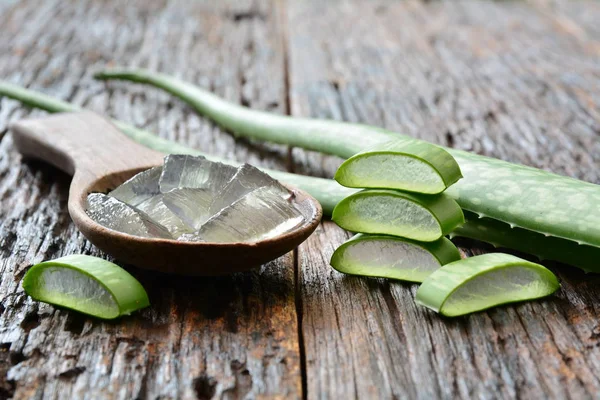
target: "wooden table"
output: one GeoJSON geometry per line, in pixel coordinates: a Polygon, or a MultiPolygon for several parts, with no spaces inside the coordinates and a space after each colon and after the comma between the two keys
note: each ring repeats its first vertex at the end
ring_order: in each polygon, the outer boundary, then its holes
{"type": "MultiPolygon", "coordinates": [[[[330,177],[341,160],[299,150],[233,138],[180,102],[159,91],[137,85],[94,82],[92,72],[113,65],[140,66],[173,74],[241,104],[277,113],[338,119],[383,126],[438,143],[539,167],[600,184],[600,2],[462,2],[458,3],[367,1],[119,1],[0,1],[0,77],[131,123],[165,137],[221,156],[303,174],[330,177]]],[[[248,274],[212,279],[183,279],[130,269],[148,289],[153,307],[115,322],[101,322],[30,300],[19,286],[26,269],[34,263],[76,252],[104,256],[78,233],[67,214],[68,176],[41,162],[21,162],[7,128],[8,122],[43,112],[30,111],[9,99],[0,100],[0,397],[66,399],[86,398],[149,399],[328,398],[332,399],[477,398],[597,398],[600,394],[600,278],[563,265],[546,264],[559,275],[563,288],[547,300],[499,308],[463,318],[445,319],[414,305],[415,284],[343,276],[328,267],[330,253],[350,235],[327,221],[299,249],[248,274]]],[[[461,240],[465,254],[490,250],[484,245],[461,240]]]]}

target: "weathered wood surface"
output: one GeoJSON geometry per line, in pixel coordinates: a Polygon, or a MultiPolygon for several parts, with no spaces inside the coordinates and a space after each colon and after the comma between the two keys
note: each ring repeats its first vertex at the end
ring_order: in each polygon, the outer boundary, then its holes
{"type": "MultiPolygon", "coordinates": [[[[301,374],[295,305],[294,262],[293,253],[266,265],[256,272],[215,279],[181,279],[132,270],[149,291],[152,308],[114,323],[104,323],[33,302],[25,296],[19,284],[27,266],[41,260],[79,252],[100,255],[74,228],[66,209],[69,178],[39,161],[22,164],[5,129],[8,122],[30,113],[12,101],[2,100],[0,111],[2,138],[0,145],[0,257],[2,314],[0,318],[0,398],[12,395],[18,399],[39,398],[70,399],[86,398],[151,399],[256,398],[262,396],[301,398],[301,374]]],[[[7,5],[0,16],[0,77],[40,90],[213,153],[283,169],[288,149],[250,145],[232,138],[161,93],[123,85],[106,85],[94,81],[90,74],[108,64],[135,65],[164,70],[190,80],[196,80],[227,98],[260,108],[284,111],[285,102],[283,52],[275,12],[267,2],[154,2],[30,1],[7,5]]]]}
{"type": "MultiPolygon", "coordinates": [[[[294,149],[290,158],[286,148],[234,139],[165,94],[141,86],[113,83],[106,86],[91,79],[92,72],[108,65],[144,66],[198,83],[238,103],[276,112],[373,123],[443,144],[536,166],[600,184],[600,6],[596,3],[530,2],[464,2],[459,4],[375,1],[129,1],[38,1],[0,2],[0,77],[59,97],[209,152],[272,167],[329,177],[340,160],[294,149]]],[[[65,210],[69,177],[39,162],[22,163],[5,128],[8,122],[33,113],[4,98],[0,103],[0,398],[301,398],[596,398],[600,392],[600,326],[597,322],[600,278],[550,264],[562,280],[561,292],[547,300],[502,308],[450,321],[413,305],[416,285],[343,276],[327,266],[332,250],[349,235],[327,221],[297,251],[248,274],[216,279],[184,279],[131,270],[149,290],[153,306],[136,316],[106,324],[29,300],[19,286],[28,264],[78,251],[100,255],[75,229],[65,210]]],[[[464,252],[471,253],[490,249],[462,240],[464,252]]]]}
{"type": "MultiPolygon", "coordinates": [[[[291,114],[324,117],[375,124],[438,143],[539,167],[600,184],[600,54],[598,38],[599,4],[580,3],[576,12],[568,6],[529,5],[517,2],[327,2],[315,1],[289,2],[288,21],[291,114]],[[588,21],[580,26],[573,22],[581,18],[588,21]]],[[[597,398],[600,394],[600,349],[598,339],[599,279],[556,265],[548,265],[561,276],[562,290],[547,300],[500,308],[455,320],[444,319],[413,304],[417,285],[343,276],[326,265],[332,252],[348,235],[328,222],[299,249],[301,322],[306,363],[308,397],[335,398],[597,398]]],[[[340,160],[294,150],[296,170],[330,177],[340,160]]],[[[466,252],[483,251],[463,240],[466,252]]]]}

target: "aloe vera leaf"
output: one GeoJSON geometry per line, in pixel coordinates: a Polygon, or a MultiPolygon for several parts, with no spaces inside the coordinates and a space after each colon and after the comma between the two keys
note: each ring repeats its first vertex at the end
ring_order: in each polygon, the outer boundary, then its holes
{"type": "MultiPolygon", "coordinates": [[[[446,149],[459,163],[464,178],[447,190],[447,194],[453,197],[463,209],[516,226],[543,234],[600,247],[600,213],[597,205],[600,200],[600,186],[561,176],[537,169],[510,163],[454,149],[446,149]],[[509,205],[507,199],[517,199],[509,205]]],[[[358,124],[287,117],[252,110],[226,101],[202,89],[170,76],[145,70],[115,70],[102,71],[95,76],[100,79],[119,79],[148,84],[162,89],[180,98],[217,123],[239,135],[295,146],[348,158],[365,149],[389,141],[389,136],[407,138],[400,134],[382,129],[358,124]]]]}
{"type": "Polygon", "coordinates": [[[84,255],[70,255],[53,260],[42,262],[31,267],[26,274],[23,281],[23,287],[26,293],[36,300],[63,307],[103,319],[113,319],[123,315],[127,315],[136,310],[149,306],[149,299],[142,285],[129,273],[117,265],[100,258],[84,255]]]}
{"type": "Polygon", "coordinates": [[[524,260],[512,255],[500,253],[490,253],[468,258],[445,265],[427,277],[417,291],[416,296],[416,302],[446,316],[452,317],[471,313],[487,309],[499,305],[544,297],[549,295],[556,291],[560,286],[556,277],[553,273],[541,265],[524,260]]]}
{"type": "Polygon", "coordinates": [[[345,160],[338,169],[335,175],[335,180],[343,186],[358,188],[376,188],[393,189],[426,194],[439,194],[462,177],[460,169],[453,157],[445,150],[440,147],[428,143],[400,138],[392,140],[365,150],[345,160]]]}
{"type": "MultiPolygon", "coordinates": [[[[275,170],[261,169],[278,180],[288,183],[306,191],[312,195],[321,203],[325,215],[330,216],[334,207],[343,199],[359,190],[343,187],[333,180],[293,174],[275,170]]],[[[118,120],[112,120],[121,131],[133,140],[152,149],[166,153],[202,155],[211,160],[237,165],[236,161],[226,160],[199,151],[175,142],[162,138],[118,120]]],[[[15,99],[28,106],[42,109],[51,112],[71,112],[80,111],[81,109],[69,103],[58,100],[47,95],[5,82],[0,81],[0,95],[15,99]]],[[[499,234],[494,236],[494,243],[500,247],[512,248],[534,254],[546,254],[546,246],[544,239],[538,240],[539,233],[524,229],[520,229],[519,241],[515,245],[515,240],[506,235],[499,234]],[[522,243],[531,243],[531,247],[523,249],[522,243]]],[[[587,270],[600,272],[588,265],[598,258],[593,251],[586,252],[580,257],[570,260],[562,256],[555,259],[587,270]],[[586,254],[590,254],[590,259],[587,258],[586,254]]],[[[494,224],[491,218],[483,218],[477,226],[489,226],[489,233],[499,228],[501,233],[506,231],[503,224],[494,224]]],[[[553,243],[561,243],[557,248],[563,246],[570,247],[574,242],[556,237],[553,243]]],[[[468,153],[453,150],[454,158],[460,158],[461,153],[468,155],[468,153]]],[[[458,188],[464,180],[454,185],[450,189],[458,188]]],[[[551,256],[546,256],[547,259],[556,260],[551,256]]],[[[484,160],[489,158],[477,156],[484,160]]],[[[465,230],[471,223],[467,222],[465,230]]],[[[375,131],[379,128],[370,128],[375,131]]],[[[452,189],[446,192],[452,193],[452,189]]]]}
{"type": "Polygon", "coordinates": [[[437,240],[449,233],[464,222],[464,217],[462,211],[456,202],[443,194],[432,196],[405,193],[393,190],[377,189],[367,189],[351,195],[339,202],[333,212],[332,219],[342,228],[354,232],[393,235],[419,241],[430,242],[437,240]]]}
{"type": "Polygon", "coordinates": [[[600,248],[586,245],[580,245],[575,242],[547,236],[520,228],[512,228],[507,224],[488,218],[480,218],[474,214],[465,211],[466,223],[453,231],[449,237],[463,237],[482,241],[498,247],[507,248],[534,255],[541,260],[551,260],[577,266],[587,272],[600,273],[600,248]]]}
{"type": "Polygon", "coordinates": [[[339,272],[355,275],[396,279],[413,282],[421,282],[431,273],[443,265],[460,259],[460,253],[453,243],[444,237],[434,242],[420,242],[392,236],[361,234],[357,234],[337,248],[331,258],[330,265],[339,272]]]}

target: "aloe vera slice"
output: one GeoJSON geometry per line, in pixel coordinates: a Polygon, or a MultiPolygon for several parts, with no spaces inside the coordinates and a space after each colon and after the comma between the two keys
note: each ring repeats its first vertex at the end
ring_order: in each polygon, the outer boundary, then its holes
{"type": "Polygon", "coordinates": [[[460,169],[453,157],[446,150],[432,144],[399,138],[370,148],[349,158],[340,166],[335,175],[335,180],[343,186],[357,188],[376,188],[393,189],[428,194],[439,194],[462,177],[460,169]]]}
{"type": "Polygon", "coordinates": [[[330,265],[339,272],[354,275],[388,278],[414,282],[421,282],[429,275],[443,265],[460,259],[460,253],[451,241],[445,238],[430,243],[413,241],[398,237],[379,235],[357,234],[337,248],[331,258],[330,265]]]}
{"type": "Polygon", "coordinates": [[[471,313],[487,309],[499,305],[544,297],[556,291],[560,286],[556,277],[553,273],[541,265],[527,261],[512,255],[500,253],[490,253],[453,262],[442,267],[427,277],[417,291],[416,296],[416,302],[446,316],[452,317],[471,313]]]}
{"type": "Polygon", "coordinates": [[[33,265],[26,274],[23,281],[23,287],[26,293],[36,300],[63,307],[96,317],[104,319],[113,319],[123,315],[127,315],[136,310],[149,306],[149,299],[142,285],[129,273],[114,263],[96,257],[84,255],[71,255],[33,265]]]}
{"type": "Polygon", "coordinates": [[[419,241],[431,242],[439,239],[453,230],[464,222],[464,217],[462,211],[456,202],[443,194],[435,196],[431,196],[412,194],[392,190],[374,189],[367,189],[349,196],[338,203],[333,212],[332,218],[340,227],[353,232],[383,234],[397,236],[419,241]]]}

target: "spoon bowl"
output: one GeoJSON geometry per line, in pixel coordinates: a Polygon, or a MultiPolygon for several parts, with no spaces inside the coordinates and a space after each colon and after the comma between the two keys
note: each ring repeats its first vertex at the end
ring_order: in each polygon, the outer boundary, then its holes
{"type": "Polygon", "coordinates": [[[295,195],[293,199],[294,204],[304,217],[304,223],[290,231],[275,237],[254,242],[219,243],[199,242],[186,242],[167,239],[139,237],[109,229],[95,222],[86,213],[87,195],[94,192],[107,193],[138,173],[163,163],[164,154],[140,145],[125,136],[108,120],[89,112],[57,114],[43,118],[18,121],[10,125],[17,149],[25,156],[44,160],[73,175],[69,193],[68,207],[70,215],[76,226],[90,242],[119,261],[141,268],[182,275],[213,276],[248,270],[274,259],[292,250],[309,237],[319,224],[322,216],[321,206],[315,199],[303,191],[286,185],[295,195]]]}

